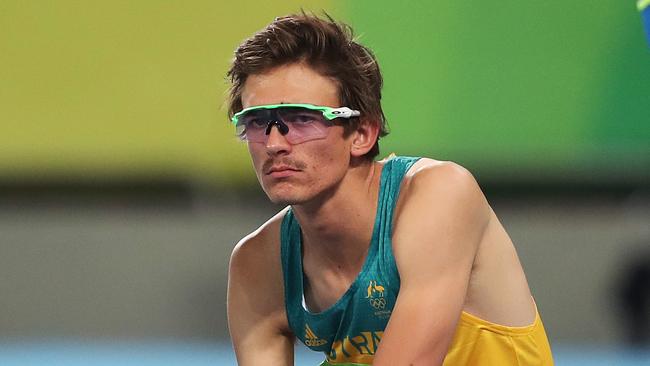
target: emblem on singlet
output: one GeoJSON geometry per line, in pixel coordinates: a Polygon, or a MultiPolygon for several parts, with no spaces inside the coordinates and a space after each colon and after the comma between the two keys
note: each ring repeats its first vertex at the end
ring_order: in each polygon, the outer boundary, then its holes
{"type": "Polygon", "coordinates": [[[385,288],[382,286],[377,284],[377,281],[370,280],[367,289],[367,294],[366,298],[368,299],[371,306],[377,310],[384,309],[386,305],[386,300],[384,294],[385,288]]]}
{"type": "Polygon", "coordinates": [[[316,336],[312,329],[310,328],[308,324],[305,324],[305,345],[312,347],[317,347],[323,345],[327,343],[327,341],[316,336]]]}
{"type": "Polygon", "coordinates": [[[367,294],[366,298],[369,304],[374,310],[373,314],[377,317],[382,319],[386,319],[390,317],[391,312],[390,308],[386,310],[387,304],[387,299],[385,295],[385,287],[379,284],[378,284],[376,280],[370,280],[367,289],[367,294]]]}

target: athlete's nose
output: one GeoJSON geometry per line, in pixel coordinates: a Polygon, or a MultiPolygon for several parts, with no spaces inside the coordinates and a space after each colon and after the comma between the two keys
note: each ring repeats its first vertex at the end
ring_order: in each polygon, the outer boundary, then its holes
{"type": "Polygon", "coordinates": [[[267,153],[270,155],[276,155],[282,153],[286,153],[291,151],[291,145],[288,141],[285,136],[288,131],[287,125],[276,123],[271,123],[267,128],[267,132],[268,138],[266,144],[267,153]]]}

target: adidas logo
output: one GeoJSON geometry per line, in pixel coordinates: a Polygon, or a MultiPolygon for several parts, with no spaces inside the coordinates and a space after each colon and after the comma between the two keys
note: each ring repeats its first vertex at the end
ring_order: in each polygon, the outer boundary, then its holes
{"type": "Polygon", "coordinates": [[[308,324],[305,324],[305,345],[312,347],[315,347],[323,345],[327,343],[327,341],[323,339],[318,338],[311,329],[308,324]]]}

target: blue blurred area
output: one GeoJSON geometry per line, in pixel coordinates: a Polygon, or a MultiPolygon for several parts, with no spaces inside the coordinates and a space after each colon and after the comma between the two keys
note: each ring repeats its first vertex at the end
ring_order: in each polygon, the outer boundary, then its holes
{"type": "Polygon", "coordinates": [[[222,344],[179,342],[169,342],[151,343],[119,341],[114,343],[63,341],[12,343],[0,345],[0,365],[9,366],[35,366],[39,365],[58,366],[109,366],[120,365],[124,366],[135,365],[143,366],[154,365],[158,366],[177,365],[197,366],[204,365],[232,365],[236,364],[234,356],[228,345],[222,344]]]}
{"type": "MultiPolygon", "coordinates": [[[[228,343],[195,342],[132,342],[122,341],[114,343],[62,341],[52,342],[45,341],[40,343],[6,343],[0,345],[0,365],[7,366],[118,366],[169,366],[174,365],[193,366],[236,365],[235,356],[228,343]]],[[[613,366],[646,366],[650,364],[650,349],[642,350],[580,346],[561,345],[553,347],[556,366],[613,366]]],[[[318,365],[323,359],[323,355],[297,346],[295,365],[318,365]]]]}
{"type": "Polygon", "coordinates": [[[605,347],[560,345],[553,348],[554,358],[557,366],[645,366],[650,365],[650,349],[634,349],[612,348],[605,347]]]}

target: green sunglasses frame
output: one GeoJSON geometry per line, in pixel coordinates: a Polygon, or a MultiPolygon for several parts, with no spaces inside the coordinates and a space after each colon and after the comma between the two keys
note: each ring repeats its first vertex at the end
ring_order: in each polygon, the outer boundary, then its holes
{"type": "Polygon", "coordinates": [[[235,114],[231,119],[233,124],[237,125],[240,117],[246,113],[254,110],[263,109],[274,109],[290,107],[295,107],[304,108],[321,112],[326,119],[331,120],[338,118],[348,118],[360,116],[360,112],[357,110],[353,110],[347,107],[343,107],[335,108],[323,106],[318,106],[310,104],[273,104],[269,105],[260,105],[247,108],[235,114]]]}

